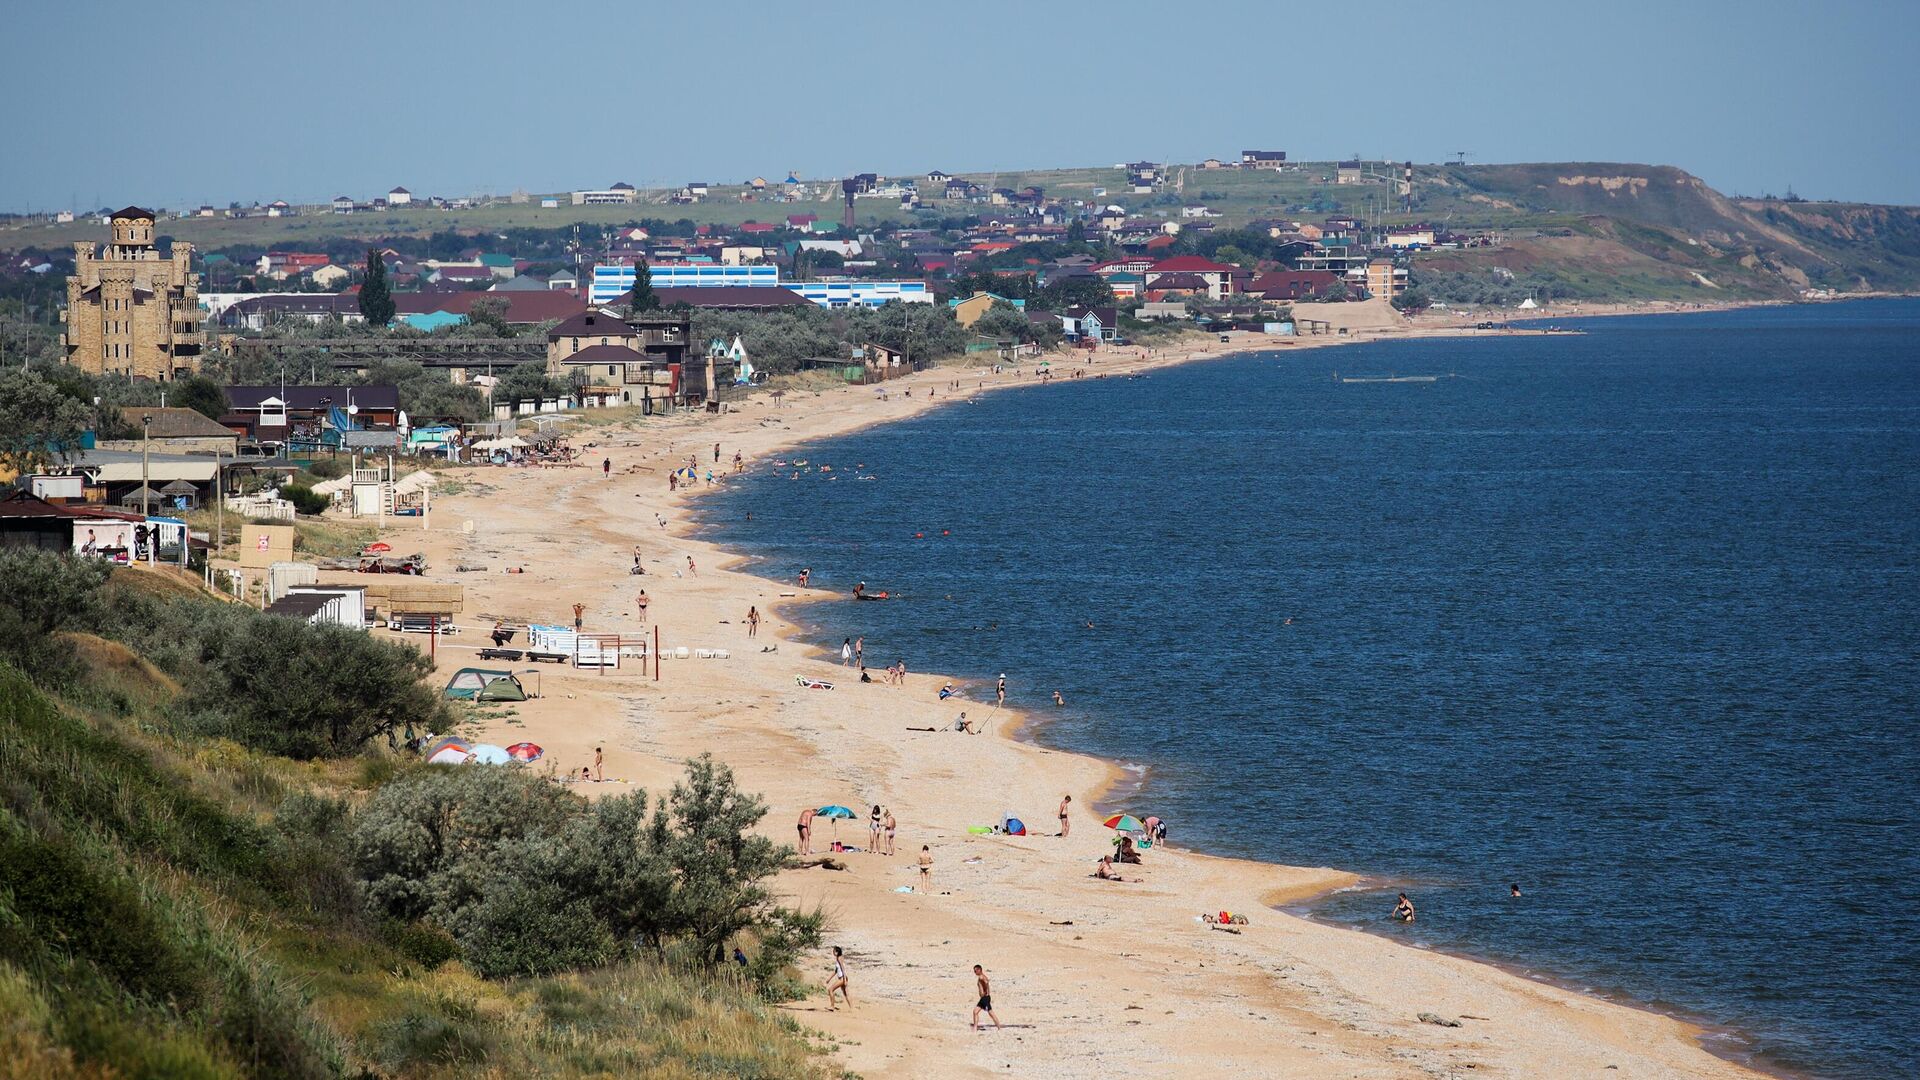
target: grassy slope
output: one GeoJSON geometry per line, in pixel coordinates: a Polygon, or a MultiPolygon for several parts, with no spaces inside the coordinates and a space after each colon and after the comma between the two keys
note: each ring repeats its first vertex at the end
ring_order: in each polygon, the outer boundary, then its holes
{"type": "Polygon", "coordinates": [[[177,689],[139,658],[112,642],[76,637],[74,646],[97,660],[91,682],[54,701],[15,670],[0,666],[0,1058],[0,1075],[44,1077],[169,1077],[498,1076],[800,1077],[822,1072],[817,1052],[789,1021],[731,986],[677,971],[628,966],[575,976],[489,984],[448,963],[429,971],[363,920],[334,846],[324,842],[327,801],[374,779],[257,755],[228,744],[188,746],[139,732],[139,718],[163,707],[177,689]],[[322,826],[283,826],[279,821],[320,820],[322,826]]]}
{"type": "MultiPolygon", "coordinates": [[[[1416,166],[1413,212],[1404,213],[1385,182],[1336,186],[1331,163],[1302,163],[1294,172],[1207,170],[1194,166],[1169,166],[1170,185],[1156,196],[1130,194],[1121,169],[1102,167],[971,174],[966,178],[997,187],[1041,186],[1057,197],[1117,203],[1136,213],[1176,215],[1179,203],[1205,203],[1233,226],[1264,217],[1313,218],[1339,213],[1442,222],[1458,230],[1500,230],[1510,242],[1532,242],[1516,258],[1570,281],[1582,275],[1623,296],[1786,296],[1811,283],[1847,289],[1920,290],[1920,209],[1831,203],[1783,203],[1729,199],[1673,167],[1607,163],[1416,166]],[[1597,242],[1580,246],[1554,242],[1577,235],[1597,242]]],[[[649,217],[727,224],[812,212],[831,222],[839,220],[839,200],[795,202],[743,201],[744,187],[715,187],[709,201],[689,206],[668,205],[664,192],[645,192],[639,206],[542,209],[535,203],[444,212],[420,209],[348,216],[319,213],[291,219],[191,219],[165,222],[162,231],[207,248],[241,245],[297,247],[304,241],[344,235],[374,237],[452,229],[482,234],[519,226],[612,225],[649,217]]],[[[917,215],[886,199],[857,199],[856,220],[864,227],[883,221],[929,223],[945,216],[992,215],[993,208],[932,198],[917,215]]],[[[104,238],[103,226],[82,223],[66,226],[29,226],[0,232],[0,247],[58,246],[73,240],[104,238]]],[[[1449,270],[1488,273],[1507,257],[1496,249],[1446,255],[1449,270]]]]}

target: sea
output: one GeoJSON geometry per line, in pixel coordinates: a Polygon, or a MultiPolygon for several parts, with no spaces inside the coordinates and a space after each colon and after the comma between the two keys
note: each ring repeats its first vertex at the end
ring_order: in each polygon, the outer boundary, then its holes
{"type": "Polygon", "coordinates": [[[1130,378],[1061,378],[789,451],[785,469],[765,463],[701,511],[710,536],[756,557],[761,574],[890,593],[887,603],[823,602],[800,613],[821,646],[864,634],[867,660],[967,678],[970,698],[992,702],[991,679],[1006,672],[1010,703],[1039,717],[1030,738],[1132,765],[1142,777],[1115,808],[1163,816],[1174,842],[1225,855],[1355,871],[1367,884],[1306,905],[1304,915],[1502,964],[1527,975],[1702,1022],[1715,1051],[1770,1071],[1841,1079],[1920,1075],[1920,748],[1920,300],[1882,300],[1559,322],[1565,334],[1388,342],[1221,357],[1130,378]],[[1419,906],[1411,926],[1387,918],[1398,890],[1419,906]],[[1343,381],[1433,375],[1433,382],[1343,381]]]}

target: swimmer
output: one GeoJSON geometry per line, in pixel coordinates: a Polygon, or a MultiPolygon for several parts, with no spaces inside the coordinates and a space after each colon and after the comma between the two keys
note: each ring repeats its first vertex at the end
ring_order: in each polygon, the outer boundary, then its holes
{"type": "Polygon", "coordinates": [[[1517,898],[1522,896],[1522,891],[1520,887],[1517,883],[1512,883],[1510,886],[1510,895],[1517,898]]]}
{"type": "Polygon", "coordinates": [[[1053,699],[1056,706],[1064,706],[1064,700],[1060,691],[1057,690],[1053,692],[1053,699]]]}
{"type": "Polygon", "coordinates": [[[1398,893],[1398,901],[1392,913],[1392,917],[1400,921],[1408,923],[1415,921],[1416,915],[1414,905],[1405,893],[1398,893]]]}

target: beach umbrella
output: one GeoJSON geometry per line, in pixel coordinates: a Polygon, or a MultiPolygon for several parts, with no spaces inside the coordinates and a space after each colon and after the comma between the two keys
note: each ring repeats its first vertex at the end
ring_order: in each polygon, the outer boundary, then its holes
{"type": "Polygon", "coordinates": [[[539,759],[543,754],[543,749],[538,745],[528,742],[520,742],[506,748],[506,753],[516,761],[525,762],[531,762],[539,759]]]}
{"type": "Polygon", "coordinates": [[[858,815],[849,808],[839,805],[827,805],[816,810],[816,816],[828,818],[833,821],[834,835],[837,840],[837,821],[841,819],[855,819],[858,815]]]}
{"type": "Polygon", "coordinates": [[[427,762],[431,764],[454,765],[465,763],[468,757],[469,751],[465,746],[458,744],[452,744],[438,748],[428,755],[427,762]]]}
{"type": "Polygon", "coordinates": [[[363,550],[363,553],[386,553],[391,551],[391,546],[384,542],[375,542],[367,545],[363,550]]]}
{"type": "Polygon", "coordinates": [[[505,764],[513,759],[506,750],[495,745],[487,744],[480,744],[471,747],[471,762],[479,764],[505,764]]]}
{"type": "Polygon", "coordinates": [[[1144,831],[1144,824],[1133,816],[1123,813],[1114,815],[1106,819],[1102,823],[1104,827],[1123,832],[1144,831]]]}

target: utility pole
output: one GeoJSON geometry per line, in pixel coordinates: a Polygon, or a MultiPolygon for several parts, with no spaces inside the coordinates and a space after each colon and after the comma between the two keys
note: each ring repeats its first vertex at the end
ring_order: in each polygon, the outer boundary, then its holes
{"type": "Polygon", "coordinates": [[[150,500],[151,496],[149,463],[150,451],[150,427],[154,417],[150,414],[143,414],[142,419],[143,431],[142,454],[142,517],[150,516],[150,500]]]}

